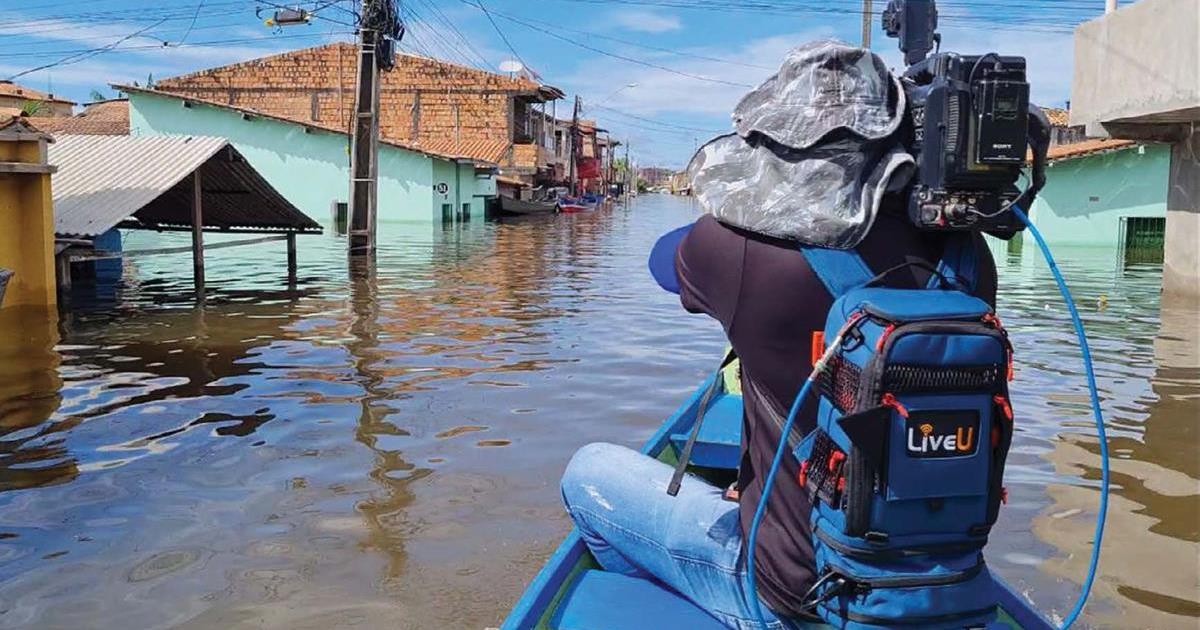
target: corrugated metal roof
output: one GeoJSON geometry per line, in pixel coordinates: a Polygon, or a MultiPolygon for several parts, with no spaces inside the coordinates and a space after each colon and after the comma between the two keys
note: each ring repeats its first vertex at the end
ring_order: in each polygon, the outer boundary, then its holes
{"type": "Polygon", "coordinates": [[[267,183],[224,138],[197,136],[108,136],[60,135],[49,148],[48,162],[58,168],[51,185],[55,211],[56,233],[66,236],[96,236],[133,217],[142,228],[190,226],[191,206],[191,173],[201,169],[203,222],[205,228],[250,228],[284,230],[320,230],[319,225],[292,205],[267,183]]]}

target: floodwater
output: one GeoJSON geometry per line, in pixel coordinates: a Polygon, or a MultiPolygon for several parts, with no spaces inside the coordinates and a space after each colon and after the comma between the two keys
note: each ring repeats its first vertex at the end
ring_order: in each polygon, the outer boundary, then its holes
{"type": "MultiPolygon", "coordinates": [[[[656,289],[643,266],[654,237],[698,215],[687,199],[645,195],[627,209],[451,228],[384,225],[377,273],[372,278],[348,280],[343,241],[333,235],[301,237],[299,282],[287,287],[282,242],[211,253],[207,304],[197,309],[190,297],[188,256],[137,259],[119,287],[103,286],[97,298],[76,294],[72,311],[57,321],[40,312],[6,309],[0,316],[0,628],[310,628],[359,627],[480,629],[497,625],[569,527],[558,502],[557,478],[573,450],[593,440],[639,445],[688,394],[718,358],[724,343],[716,323],[682,312],[675,297],[656,289]]],[[[1096,628],[1195,628],[1200,618],[1197,571],[1200,542],[1200,364],[1195,313],[1169,309],[1159,316],[1159,266],[1122,266],[1112,251],[1063,250],[1060,254],[1092,336],[1110,432],[1114,482],[1105,559],[1087,619],[1096,628]]],[[[1019,364],[1014,394],[1019,430],[1009,467],[1010,499],[989,548],[992,565],[1045,610],[1060,615],[1070,608],[1086,564],[1098,494],[1098,452],[1071,328],[1044,265],[1029,248],[1022,257],[1001,254],[1002,314],[1014,336],[1019,364]]],[[[135,233],[126,247],[160,244],[180,237],[135,233]]]]}

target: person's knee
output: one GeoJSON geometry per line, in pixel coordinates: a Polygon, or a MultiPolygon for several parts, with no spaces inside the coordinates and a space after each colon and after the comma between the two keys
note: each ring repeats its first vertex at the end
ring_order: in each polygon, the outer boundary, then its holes
{"type": "Polygon", "coordinates": [[[573,455],[564,472],[561,482],[561,490],[565,506],[570,510],[572,505],[578,505],[578,501],[583,497],[588,496],[587,488],[594,487],[596,483],[611,471],[615,461],[621,459],[629,449],[614,444],[598,442],[588,444],[582,447],[573,455]]]}

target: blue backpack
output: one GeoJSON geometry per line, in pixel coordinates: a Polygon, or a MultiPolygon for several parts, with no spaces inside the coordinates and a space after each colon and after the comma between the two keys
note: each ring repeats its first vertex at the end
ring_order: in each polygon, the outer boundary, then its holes
{"type": "Polygon", "coordinates": [[[1012,432],[1012,413],[1006,384],[1011,377],[1012,349],[1004,329],[987,303],[971,294],[976,281],[975,252],[969,234],[952,236],[940,263],[926,288],[907,290],[876,286],[904,264],[875,276],[856,252],[804,247],[806,259],[835,299],[823,333],[814,333],[814,357],[821,356],[824,340],[842,335],[842,343],[816,382],[820,395],[816,428],[792,451],[801,463],[798,482],[807,488],[813,501],[812,526],[818,580],[807,598],[815,613],[837,628],[980,628],[995,618],[997,595],[981,554],[1005,494],[1001,481],[1012,432]]]}

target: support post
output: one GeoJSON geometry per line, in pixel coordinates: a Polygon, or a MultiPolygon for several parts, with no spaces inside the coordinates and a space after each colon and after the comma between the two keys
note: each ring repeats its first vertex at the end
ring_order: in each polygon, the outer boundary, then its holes
{"type": "Polygon", "coordinates": [[[1118,6],[1118,0],[1106,0],[1106,8],[1105,13],[1111,13],[1117,10],[1118,6]]]}
{"type": "Polygon", "coordinates": [[[374,3],[388,0],[362,0],[363,21],[359,29],[359,52],[351,153],[351,172],[349,250],[351,256],[373,254],[375,247],[378,138],[379,132],[378,113],[380,98],[379,82],[378,43],[380,35],[378,25],[366,18],[375,14],[374,3]]]}
{"type": "Polygon", "coordinates": [[[871,49],[871,35],[873,23],[873,4],[872,0],[863,0],[862,19],[861,47],[867,49],[871,49]]]}
{"type": "Polygon", "coordinates": [[[71,288],[71,261],[69,256],[65,255],[56,256],[55,263],[57,278],[57,285],[58,291],[65,294],[69,292],[71,288]]]}
{"type": "Polygon", "coordinates": [[[295,285],[297,278],[297,261],[296,232],[288,232],[286,235],[288,279],[289,285],[295,285]]]}
{"type": "Polygon", "coordinates": [[[1200,237],[1200,134],[1192,131],[1186,139],[1175,142],[1172,147],[1169,174],[1165,229],[1163,277],[1163,302],[1171,301],[1185,305],[1192,312],[1200,311],[1200,253],[1197,249],[1197,242],[1200,237]]]}
{"type": "Polygon", "coordinates": [[[571,196],[580,196],[577,187],[577,167],[576,162],[578,157],[582,155],[580,143],[581,139],[578,124],[580,105],[580,97],[576,95],[574,101],[574,106],[571,126],[570,131],[571,142],[569,162],[569,172],[570,192],[571,196]]]}
{"type": "Polygon", "coordinates": [[[205,279],[203,233],[202,184],[201,170],[197,168],[193,175],[192,224],[192,248],[194,288],[197,298],[203,300],[205,292],[205,279]]]}

